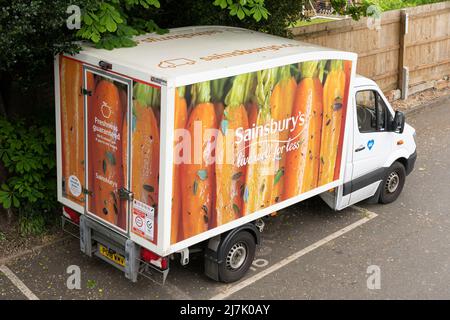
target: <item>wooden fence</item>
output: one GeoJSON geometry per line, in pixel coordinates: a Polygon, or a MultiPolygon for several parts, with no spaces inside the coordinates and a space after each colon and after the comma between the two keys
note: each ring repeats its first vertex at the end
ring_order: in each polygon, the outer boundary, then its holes
{"type": "Polygon", "coordinates": [[[399,89],[404,85],[411,90],[433,80],[438,80],[450,74],[450,1],[399,10],[384,12],[379,21],[369,18],[363,18],[359,21],[347,19],[301,27],[291,28],[295,39],[334,48],[359,53],[357,72],[376,81],[384,91],[399,89]]]}

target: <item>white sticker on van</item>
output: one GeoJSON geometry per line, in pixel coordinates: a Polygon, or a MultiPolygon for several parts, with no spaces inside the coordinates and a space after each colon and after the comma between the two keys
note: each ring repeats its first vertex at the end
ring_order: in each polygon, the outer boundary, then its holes
{"type": "Polygon", "coordinates": [[[71,194],[76,197],[80,196],[82,189],[80,181],[76,176],[72,175],[71,175],[68,180],[68,186],[71,194]]]}
{"type": "Polygon", "coordinates": [[[134,199],[133,202],[132,232],[148,240],[153,241],[154,237],[154,208],[138,200],[134,199]]]}

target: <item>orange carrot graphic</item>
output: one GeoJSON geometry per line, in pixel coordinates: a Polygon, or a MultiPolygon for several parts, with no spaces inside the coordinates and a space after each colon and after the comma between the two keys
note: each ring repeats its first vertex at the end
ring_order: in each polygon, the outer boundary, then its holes
{"type": "Polygon", "coordinates": [[[261,209],[268,207],[271,203],[274,180],[275,163],[274,158],[273,142],[277,137],[273,134],[261,134],[262,127],[270,123],[271,117],[270,99],[274,84],[276,69],[269,69],[257,72],[257,77],[256,96],[258,107],[256,121],[253,118],[253,111],[249,109],[250,115],[249,119],[251,124],[254,120],[256,125],[252,126],[259,134],[253,139],[249,140],[249,163],[247,167],[246,185],[244,189],[244,213],[249,214],[261,209]]]}
{"type": "Polygon", "coordinates": [[[98,133],[92,131],[93,126],[103,127],[109,130],[109,125],[121,128],[123,120],[122,108],[118,89],[114,83],[108,80],[101,80],[96,87],[93,98],[93,106],[92,110],[89,114],[89,126],[90,130],[94,136],[89,137],[91,142],[89,145],[89,165],[91,168],[91,185],[89,188],[95,198],[90,201],[90,207],[95,214],[112,223],[117,225],[119,212],[118,195],[117,191],[119,187],[123,185],[122,157],[121,150],[122,144],[120,138],[108,137],[105,138],[98,133]],[[118,148],[114,150],[113,146],[118,148]]]}
{"type": "Polygon", "coordinates": [[[345,86],[345,74],[343,70],[343,62],[340,60],[331,60],[331,70],[326,79],[323,91],[323,111],[322,136],[320,156],[319,181],[319,185],[323,185],[332,182],[334,178],[334,173],[340,136],[341,132],[343,101],[345,86]]]}
{"type": "Polygon", "coordinates": [[[83,204],[83,195],[76,197],[69,191],[68,183],[70,175],[74,175],[80,180],[82,187],[84,183],[84,97],[81,93],[82,81],[82,66],[79,62],[66,58],[62,57],[60,61],[60,70],[61,110],[62,151],[63,165],[63,169],[62,173],[66,188],[66,194],[74,201],[80,204],[83,204]]]}
{"type": "MultiPolygon", "coordinates": [[[[345,114],[348,102],[349,88],[351,74],[352,62],[348,60],[344,61],[345,84],[343,103],[344,110],[342,113],[342,121],[341,130],[344,130],[345,126],[346,115],[345,114]]],[[[342,154],[343,142],[344,134],[342,133],[339,140],[339,145],[338,149],[336,162],[334,174],[334,178],[335,180],[339,178],[342,158],[342,154]]]]}
{"type": "MultiPolygon", "coordinates": [[[[270,99],[271,113],[272,118],[277,121],[283,121],[291,117],[293,106],[296,87],[296,83],[295,78],[291,76],[290,65],[279,67],[279,80],[274,88],[270,99]]],[[[278,146],[279,154],[276,156],[274,178],[274,185],[272,195],[272,203],[276,203],[281,200],[284,187],[286,172],[286,155],[287,157],[286,148],[287,142],[289,135],[289,128],[286,126],[283,131],[278,133],[278,143],[273,142],[278,146]]]]}
{"type": "Polygon", "coordinates": [[[239,218],[243,213],[243,195],[245,180],[246,166],[238,166],[238,158],[240,154],[246,155],[246,146],[244,141],[236,142],[236,129],[246,130],[248,126],[247,112],[244,106],[245,91],[245,83],[250,74],[237,75],[234,80],[232,87],[225,100],[226,106],[221,119],[216,148],[216,203],[215,226],[221,225],[239,218]]]}
{"type": "Polygon", "coordinates": [[[214,205],[214,195],[215,181],[214,162],[212,158],[212,152],[215,147],[215,137],[209,137],[205,134],[208,129],[217,129],[217,121],[214,106],[210,101],[210,82],[205,82],[192,85],[192,93],[194,106],[189,116],[186,128],[190,135],[191,139],[190,157],[191,163],[182,163],[181,169],[182,219],[183,223],[183,240],[208,230],[213,215],[214,205]],[[202,128],[203,137],[198,137],[194,136],[194,131],[196,123],[202,128]],[[196,150],[196,145],[195,140],[200,140],[202,141],[200,150],[196,150]]]}
{"type": "MultiPolygon", "coordinates": [[[[171,243],[175,243],[180,240],[179,231],[181,223],[181,199],[182,201],[181,192],[180,178],[181,174],[181,164],[173,164],[173,173],[172,182],[173,186],[172,197],[172,204],[171,235],[171,243]]],[[[187,106],[185,96],[185,87],[180,87],[176,89],[175,98],[174,128],[176,130],[185,128],[187,119],[187,106]]],[[[174,141],[174,146],[176,145],[178,141],[174,141]]],[[[174,161],[177,156],[174,153],[174,161]]]]}

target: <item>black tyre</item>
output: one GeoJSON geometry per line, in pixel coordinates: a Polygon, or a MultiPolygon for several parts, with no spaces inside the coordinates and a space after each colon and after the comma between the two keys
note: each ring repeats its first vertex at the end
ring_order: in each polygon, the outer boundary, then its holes
{"type": "Polygon", "coordinates": [[[223,250],[223,256],[219,258],[223,261],[218,267],[219,277],[220,281],[227,283],[235,282],[244,276],[250,267],[255,257],[256,245],[255,239],[253,235],[246,231],[240,231],[234,235],[223,250]]]}
{"type": "Polygon", "coordinates": [[[405,182],[406,174],[405,168],[402,164],[398,162],[394,162],[389,169],[383,181],[382,182],[380,195],[379,202],[385,204],[391,203],[396,200],[402,191],[405,182]]]}

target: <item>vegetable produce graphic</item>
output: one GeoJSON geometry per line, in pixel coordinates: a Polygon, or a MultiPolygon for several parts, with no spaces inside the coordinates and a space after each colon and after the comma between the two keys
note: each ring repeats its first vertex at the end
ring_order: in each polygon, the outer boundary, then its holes
{"type": "MultiPolygon", "coordinates": [[[[175,243],[179,240],[180,236],[181,220],[181,188],[180,182],[181,168],[181,164],[174,163],[173,168],[172,186],[173,190],[172,195],[172,215],[171,224],[172,228],[171,233],[171,242],[175,243]]],[[[174,130],[180,129],[184,129],[187,119],[187,105],[185,97],[185,87],[180,87],[176,89],[175,96],[175,103],[174,126],[174,130]]],[[[175,153],[178,148],[175,147],[178,141],[174,141],[174,160],[177,156],[175,153]]]]}
{"type": "MultiPolygon", "coordinates": [[[[334,178],[335,180],[339,178],[342,158],[343,140],[344,136],[343,132],[344,132],[346,116],[345,112],[342,112],[342,127],[341,131],[342,133],[340,137],[338,149],[337,153],[336,166],[335,164],[334,178]]],[[[351,73],[352,64],[351,61],[346,60],[344,62],[345,84],[343,103],[343,106],[346,107],[348,103],[349,90],[351,73]]]]}
{"type": "Polygon", "coordinates": [[[226,79],[220,79],[212,80],[211,83],[211,101],[214,105],[217,119],[220,120],[222,117],[224,110],[224,104],[225,92],[227,84],[229,78],[224,78],[226,79]]]}
{"type": "Polygon", "coordinates": [[[214,195],[215,181],[214,162],[212,156],[215,146],[215,137],[207,135],[208,129],[217,129],[217,120],[214,106],[211,102],[210,93],[210,81],[192,85],[192,94],[193,108],[190,113],[186,128],[191,137],[201,140],[201,146],[198,151],[195,143],[191,143],[190,150],[190,157],[192,161],[181,165],[181,182],[182,204],[183,239],[193,236],[208,230],[214,210],[214,195]],[[196,124],[201,127],[202,137],[195,137],[194,132],[196,124]]]}
{"type": "Polygon", "coordinates": [[[132,166],[131,189],[134,194],[134,198],[151,206],[156,206],[158,199],[159,149],[160,151],[160,143],[159,130],[154,111],[160,108],[160,90],[142,83],[136,82],[133,89],[134,95],[132,121],[132,158],[133,162],[132,166]]]}
{"type": "Polygon", "coordinates": [[[331,60],[330,67],[330,71],[326,78],[323,91],[323,109],[322,138],[320,154],[319,185],[323,185],[333,181],[338,148],[340,139],[344,98],[345,82],[345,74],[343,70],[343,60],[331,60]]]}
{"type": "Polygon", "coordinates": [[[243,74],[235,77],[232,87],[225,99],[225,103],[226,107],[220,120],[219,130],[217,138],[216,151],[216,163],[215,167],[216,177],[216,210],[214,226],[221,225],[234,220],[242,216],[243,212],[243,198],[246,170],[245,166],[238,166],[237,159],[240,153],[243,153],[244,158],[247,153],[245,141],[236,144],[236,130],[240,128],[246,130],[248,127],[248,121],[247,112],[244,105],[245,93],[245,84],[251,74],[243,74]]]}
{"type": "MultiPolygon", "coordinates": [[[[278,75],[279,79],[273,90],[270,100],[271,111],[271,115],[274,120],[282,121],[291,117],[294,100],[296,85],[297,85],[295,79],[291,74],[291,66],[287,65],[279,68],[278,75]]],[[[287,171],[286,170],[286,147],[289,136],[289,127],[285,126],[284,130],[278,133],[278,143],[274,140],[274,148],[278,148],[279,152],[276,156],[274,179],[274,183],[271,203],[276,203],[281,201],[287,171]]]]}
{"type": "Polygon", "coordinates": [[[104,79],[99,81],[96,87],[91,101],[92,105],[88,107],[88,123],[89,137],[88,143],[90,179],[88,188],[90,192],[89,206],[89,210],[103,219],[122,228],[126,226],[118,225],[119,215],[124,214],[119,203],[118,190],[123,184],[122,153],[121,129],[123,122],[123,111],[118,87],[112,81],[104,79]],[[110,111],[108,119],[102,115],[106,107],[110,111]]]}
{"type": "MultiPolygon", "coordinates": [[[[271,204],[274,181],[275,160],[273,154],[273,142],[277,139],[276,135],[270,133],[265,135],[263,134],[258,135],[249,141],[249,162],[247,168],[246,185],[244,189],[244,213],[249,214],[269,206],[271,204]]],[[[267,69],[262,71],[257,71],[257,83],[255,96],[258,104],[258,111],[250,109],[249,123],[253,126],[264,126],[270,123],[271,117],[270,99],[275,80],[276,69],[267,69]]]]}
{"type": "Polygon", "coordinates": [[[185,128],[182,141],[179,134],[173,145],[182,142],[182,147],[176,147],[174,157],[182,158],[182,164],[173,168],[172,223],[171,243],[175,243],[251,214],[331,182],[339,178],[340,149],[343,141],[343,130],[348,88],[345,78],[350,76],[351,64],[340,60],[314,60],[234,76],[176,88],[175,105],[175,129],[185,128]],[[215,129],[216,136],[205,136],[207,129],[215,129]],[[201,127],[202,137],[194,135],[201,127]],[[196,153],[201,155],[201,161],[195,161],[196,153]],[[186,112],[186,101],[190,101],[190,108],[186,112]],[[191,138],[185,139],[184,134],[191,138]],[[185,140],[191,143],[185,145],[185,140]],[[185,163],[188,158],[191,162],[185,163]]]}
{"type": "Polygon", "coordinates": [[[319,164],[321,135],[322,119],[322,86],[317,73],[318,61],[311,61],[309,62],[303,62],[300,67],[302,76],[296,90],[293,114],[301,113],[305,115],[305,121],[303,125],[298,124],[290,134],[290,138],[293,142],[297,141],[300,143],[298,148],[287,153],[286,180],[283,199],[288,199],[301,193],[312,189],[316,187],[318,182],[319,164]]]}
{"type": "Polygon", "coordinates": [[[80,91],[83,82],[82,71],[82,64],[74,60],[66,58],[60,58],[60,72],[61,112],[62,154],[62,175],[65,182],[65,189],[67,197],[79,204],[84,204],[84,194],[76,195],[72,193],[69,183],[69,177],[74,176],[79,180],[83,187],[85,178],[84,169],[84,97],[80,91]]]}

